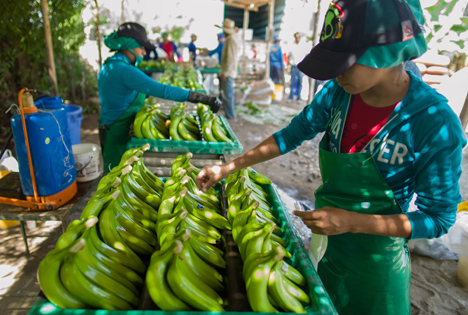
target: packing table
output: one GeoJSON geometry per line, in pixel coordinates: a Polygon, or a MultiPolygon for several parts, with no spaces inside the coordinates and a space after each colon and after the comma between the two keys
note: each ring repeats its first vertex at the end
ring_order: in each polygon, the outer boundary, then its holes
{"type": "MultiPolygon", "coordinates": [[[[24,207],[10,205],[0,203],[0,220],[19,220],[21,225],[21,231],[27,253],[29,254],[29,248],[27,238],[34,237],[40,237],[35,235],[27,236],[26,233],[24,221],[62,221],[62,230],[65,231],[68,217],[78,209],[85,206],[84,201],[96,187],[101,177],[96,179],[88,182],[77,182],[77,192],[73,198],[64,205],[54,210],[45,211],[43,210],[28,210],[24,207]]],[[[0,179],[0,196],[5,197],[20,199],[21,189],[19,173],[13,172],[0,179]]]]}

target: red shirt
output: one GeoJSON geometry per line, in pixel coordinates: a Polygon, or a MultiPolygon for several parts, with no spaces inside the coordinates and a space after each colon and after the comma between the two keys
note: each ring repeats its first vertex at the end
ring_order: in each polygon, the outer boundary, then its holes
{"type": "Polygon", "coordinates": [[[341,153],[350,153],[359,152],[364,148],[383,126],[393,111],[397,104],[385,107],[374,107],[367,104],[361,99],[360,95],[355,95],[347,116],[341,143],[341,153]]]}

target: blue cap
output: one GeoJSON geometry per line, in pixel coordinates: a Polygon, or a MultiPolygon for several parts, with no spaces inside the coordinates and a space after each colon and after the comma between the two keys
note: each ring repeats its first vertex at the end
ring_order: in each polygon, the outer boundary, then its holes
{"type": "Polygon", "coordinates": [[[223,33],[219,33],[218,35],[217,33],[217,38],[220,39],[225,38],[225,34],[223,33]]]}

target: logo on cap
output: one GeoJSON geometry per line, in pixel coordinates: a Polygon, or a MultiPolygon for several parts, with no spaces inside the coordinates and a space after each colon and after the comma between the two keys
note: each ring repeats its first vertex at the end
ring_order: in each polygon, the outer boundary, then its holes
{"type": "Polygon", "coordinates": [[[412,27],[411,21],[403,21],[401,22],[402,30],[402,40],[403,42],[410,39],[414,37],[414,33],[412,27]]]}
{"type": "Polygon", "coordinates": [[[324,25],[321,36],[321,41],[325,41],[327,39],[331,37],[335,39],[341,38],[343,30],[343,26],[341,23],[341,18],[343,18],[344,14],[343,10],[337,4],[332,2],[330,5],[325,18],[324,25]]]}

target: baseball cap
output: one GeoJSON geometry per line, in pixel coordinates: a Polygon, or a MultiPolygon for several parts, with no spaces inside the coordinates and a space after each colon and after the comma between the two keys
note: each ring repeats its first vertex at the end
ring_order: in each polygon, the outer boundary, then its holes
{"type": "Polygon", "coordinates": [[[146,48],[152,50],[154,50],[156,47],[148,41],[147,35],[146,31],[144,27],[137,23],[131,22],[127,22],[120,25],[117,31],[117,35],[120,37],[129,37],[133,38],[140,44],[146,48]]]}
{"type": "Polygon", "coordinates": [[[377,68],[388,68],[421,55],[427,49],[421,29],[412,11],[404,0],[333,0],[330,4],[325,19],[319,42],[297,67],[309,77],[321,80],[325,80],[335,78],[344,72],[357,62],[377,68]],[[379,53],[383,53],[386,58],[381,58],[376,62],[371,61],[373,57],[379,57],[379,53]],[[374,53],[364,56],[368,50],[374,53]]]}

